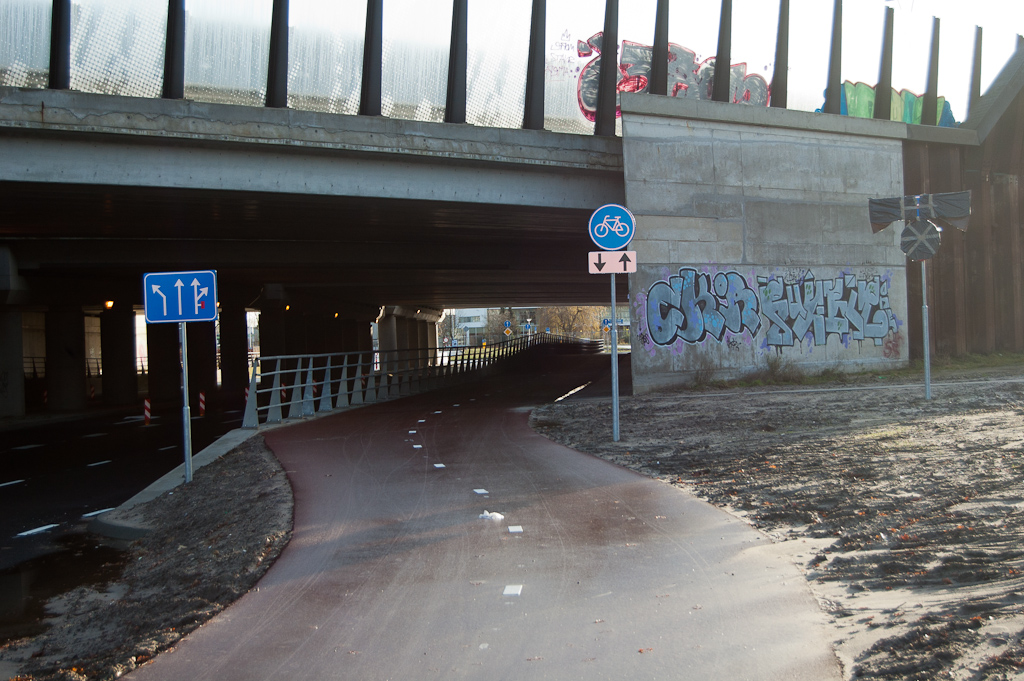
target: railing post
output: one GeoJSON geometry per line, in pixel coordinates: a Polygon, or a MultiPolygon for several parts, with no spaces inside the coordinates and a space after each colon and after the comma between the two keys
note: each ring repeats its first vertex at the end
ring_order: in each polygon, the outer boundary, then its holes
{"type": "Polygon", "coordinates": [[[65,90],[70,88],[71,6],[71,0],[53,0],[52,6],[51,23],[50,53],[48,88],[65,90]]]}
{"type": "Polygon", "coordinates": [[[542,130],[544,126],[545,109],[544,105],[545,93],[545,42],[546,20],[546,0],[533,0],[525,98],[523,129],[542,130]]]}
{"type": "Polygon", "coordinates": [[[281,404],[281,378],[282,360],[277,358],[275,367],[270,402],[268,412],[267,423],[280,423],[283,419],[281,404]]]}
{"type": "Polygon", "coordinates": [[[291,390],[288,403],[288,419],[296,419],[302,417],[302,390],[303,386],[302,375],[302,358],[300,357],[295,361],[297,362],[291,390]]]}
{"type": "Polygon", "coordinates": [[[617,50],[618,46],[618,0],[606,0],[604,27],[599,65],[598,98],[595,122],[595,136],[615,136],[617,87],[619,71],[617,50]]]}
{"type": "Polygon", "coordinates": [[[185,0],[168,0],[168,10],[166,32],[162,97],[169,99],[184,99],[184,64],[185,42],[185,0]]]}
{"type": "Polygon", "coordinates": [[[303,392],[301,415],[304,417],[315,415],[313,378],[313,368],[314,358],[310,355],[306,375],[306,379],[303,392]]]}
{"type": "Polygon", "coordinates": [[[257,371],[259,364],[259,360],[255,359],[252,368],[252,375],[250,381],[243,418],[242,428],[249,429],[253,429],[258,428],[259,423],[258,412],[258,388],[259,374],[257,371]]]}
{"type": "Polygon", "coordinates": [[[453,0],[453,13],[451,35],[446,105],[444,121],[448,123],[466,123],[467,74],[467,65],[468,47],[467,42],[468,0],[453,0]]]}
{"type": "Polygon", "coordinates": [[[351,354],[345,354],[342,367],[341,381],[338,394],[337,407],[343,407],[362,403],[361,383],[359,383],[358,370],[357,372],[356,381],[353,385],[351,391],[349,387],[349,369],[351,358],[351,354]]]}
{"type": "Polygon", "coordinates": [[[267,84],[265,107],[286,108],[288,103],[288,72],[289,0],[273,0],[267,84]]]}
{"type": "Polygon", "coordinates": [[[318,408],[318,411],[330,411],[334,409],[333,389],[332,370],[332,356],[328,355],[325,369],[322,394],[318,408]]]}
{"type": "Polygon", "coordinates": [[[382,68],[382,24],[383,0],[367,0],[362,79],[359,115],[376,116],[381,116],[382,68]]]}

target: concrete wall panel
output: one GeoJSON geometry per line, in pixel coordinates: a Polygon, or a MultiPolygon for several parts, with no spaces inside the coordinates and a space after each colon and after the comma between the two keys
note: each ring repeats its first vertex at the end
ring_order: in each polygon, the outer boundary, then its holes
{"type": "Polygon", "coordinates": [[[706,119],[655,98],[636,99],[625,104],[623,148],[627,205],[637,218],[637,233],[629,248],[637,251],[638,272],[630,277],[630,305],[633,328],[633,386],[637,392],[690,382],[698,375],[736,376],[762,369],[772,362],[792,363],[809,372],[835,368],[856,370],[898,366],[907,362],[907,292],[904,258],[893,233],[873,234],[868,221],[868,198],[900,195],[902,191],[902,143],[887,126],[858,125],[854,133],[827,120],[809,128],[766,124],[785,122],[787,111],[743,123],[744,113],[725,121],[723,112],[737,107],[704,107],[711,114],[706,119]],[[689,172],[679,172],[678,163],[690,163],[689,172]]]}

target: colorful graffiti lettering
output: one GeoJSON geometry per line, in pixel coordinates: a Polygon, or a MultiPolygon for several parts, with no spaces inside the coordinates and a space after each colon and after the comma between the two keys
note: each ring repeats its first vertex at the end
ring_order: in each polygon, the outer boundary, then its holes
{"type": "MultiPolygon", "coordinates": [[[[668,66],[668,93],[674,97],[690,97],[707,100],[712,98],[715,58],[711,57],[698,64],[695,52],[674,43],[669,43],[668,66]]],[[[616,92],[648,92],[653,55],[653,46],[623,40],[620,59],[616,92]]],[[[589,121],[596,120],[599,76],[599,56],[602,50],[603,32],[598,32],[586,41],[579,41],[577,50],[580,57],[597,56],[584,66],[579,76],[577,91],[580,110],[589,121]]],[[[731,102],[741,104],[767,106],[770,93],[768,83],[758,74],[746,74],[746,63],[737,63],[730,67],[731,102]]],[[[616,115],[621,115],[617,104],[616,115]]]]}
{"type": "MultiPolygon", "coordinates": [[[[876,91],[873,86],[860,82],[844,81],[842,91],[840,114],[856,117],[873,118],[876,91]]],[[[921,124],[923,105],[923,97],[906,90],[896,91],[893,87],[890,103],[890,120],[914,124],[921,124]]],[[[954,127],[958,125],[954,118],[949,104],[944,97],[938,97],[937,118],[935,124],[941,127],[954,127]]]]}
{"type": "Polygon", "coordinates": [[[758,297],[742,275],[735,272],[701,273],[691,268],[681,268],[678,275],[652,285],[646,295],[646,313],[648,337],[657,345],[670,345],[678,339],[690,344],[702,342],[709,337],[720,342],[726,331],[739,334],[747,330],[753,338],[761,327],[758,297]]]}
{"type": "Polygon", "coordinates": [[[765,325],[762,348],[784,348],[807,342],[811,347],[825,345],[829,337],[836,336],[847,348],[852,341],[869,340],[882,348],[885,358],[899,359],[905,341],[900,329],[903,323],[892,311],[889,300],[890,276],[858,277],[848,273],[818,281],[810,271],[791,281],[782,276],[756,276],[757,290],[752,289],[748,278],[734,271],[704,272],[685,267],[679,269],[678,276],[667,276],[636,297],[634,304],[641,326],[637,339],[653,355],[657,346],[670,347],[677,355],[685,345],[713,340],[738,349],[737,337],[745,333],[754,339],[765,325]]]}
{"type": "Polygon", "coordinates": [[[812,345],[823,346],[831,335],[839,336],[846,346],[850,340],[860,341],[870,339],[879,347],[890,332],[897,332],[901,324],[892,311],[889,302],[889,280],[877,275],[869,279],[858,279],[854,274],[844,274],[833,279],[816,280],[809,271],[801,280],[787,283],[783,278],[757,276],[757,282],[763,311],[768,323],[766,342],[767,346],[789,347],[806,338],[812,345]]]}

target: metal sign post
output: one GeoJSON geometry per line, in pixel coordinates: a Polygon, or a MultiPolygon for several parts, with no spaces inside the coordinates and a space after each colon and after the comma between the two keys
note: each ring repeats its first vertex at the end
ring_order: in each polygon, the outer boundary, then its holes
{"type": "Polygon", "coordinates": [[[144,275],[144,302],[146,323],[178,323],[182,371],[183,406],[182,410],[185,477],[186,484],[192,481],[193,473],[191,428],[188,381],[187,322],[217,321],[217,295],[216,272],[211,270],[199,271],[150,273],[144,275]]]}
{"type": "Polygon", "coordinates": [[[629,210],[619,204],[607,204],[597,209],[592,215],[589,222],[589,233],[592,240],[602,251],[588,253],[588,271],[593,274],[611,274],[611,330],[612,426],[613,441],[618,442],[620,438],[619,425],[619,389],[617,351],[618,346],[616,317],[616,271],[620,270],[624,273],[636,271],[636,253],[627,251],[622,253],[620,257],[605,261],[602,256],[608,251],[619,251],[627,246],[635,233],[635,218],[629,210]],[[605,266],[614,262],[619,263],[605,270],[605,266]]]}
{"type": "MultiPolygon", "coordinates": [[[[619,383],[617,355],[617,325],[613,324],[611,326],[612,364],[611,368],[612,386],[612,402],[613,420],[612,425],[613,441],[617,443],[620,439],[619,426],[619,383]]],[[[616,317],[616,278],[613,272],[610,277],[611,281],[611,317],[614,321],[616,317]]]]}
{"type": "Polygon", "coordinates": [[[927,260],[921,260],[922,294],[923,353],[924,361],[925,389],[925,400],[931,400],[931,393],[930,348],[929,315],[927,297],[927,285],[926,268],[927,260]]]}
{"type": "Polygon", "coordinates": [[[186,484],[191,482],[193,473],[191,427],[188,385],[187,333],[186,332],[186,322],[179,322],[179,332],[182,367],[182,383],[183,405],[182,413],[183,423],[185,478],[186,484]]]}

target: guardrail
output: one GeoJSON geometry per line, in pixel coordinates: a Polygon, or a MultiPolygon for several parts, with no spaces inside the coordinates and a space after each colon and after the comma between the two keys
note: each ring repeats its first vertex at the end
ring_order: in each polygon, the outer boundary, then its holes
{"type": "Polygon", "coordinates": [[[317,413],[367,404],[405,396],[452,384],[529,348],[544,344],[570,344],[584,347],[592,341],[551,334],[536,334],[504,341],[493,345],[379,352],[373,351],[321,354],[272,356],[255,359],[243,419],[242,428],[257,428],[261,423],[277,423],[311,417],[317,413]]]}

